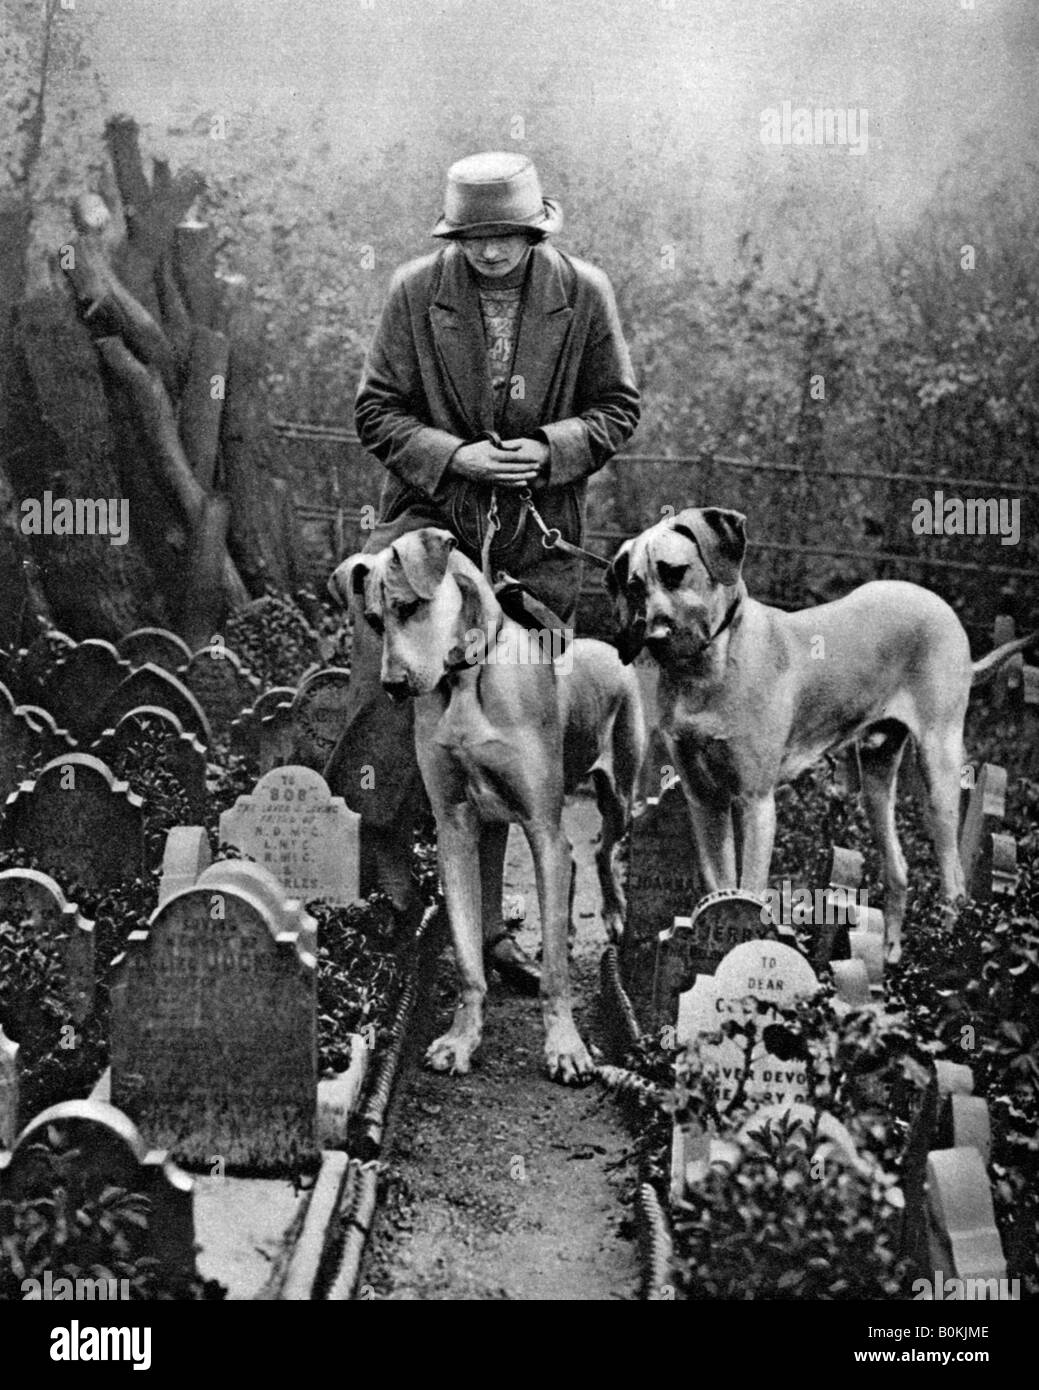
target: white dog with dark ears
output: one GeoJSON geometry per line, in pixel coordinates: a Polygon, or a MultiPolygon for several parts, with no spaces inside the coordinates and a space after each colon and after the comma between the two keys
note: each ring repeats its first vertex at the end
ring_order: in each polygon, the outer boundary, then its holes
{"type": "Polygon", "coordinates": [[[466,1073],[481,1038],[485,984],[483,956],[484,917],[500,920],[503,865],[509,823],[521,824],[534,860],[543,938],[541,993],[549,1075],[569,1084],[589,1076],[593,1063],[573,1021],[569,983],[568,938],[572,853],[562,822],[564,797],[590,774],[603,820],[596,858],[607,933],[616,940],[624,927],[625,900],[613,852],[627,827],[635,783],[645,753],[646,735],[637,681],[608,644],[583,638],[571,641],[566,662],[528,658],[531,650],[543,656],[546,645],[523,643],[524,629],[504,611],[491,586],[446,530],[428,527],[406,534],[375,555],[357,554],[337,568],[328,586],[340,603],[354,602],[358,621],[367,621],[383,638],[381,681],[391,698],[415,698],[415,745],[422,776],[436,818],[440,869],[460,979],[460,998],[451,1027],[429,1047],[426,1060],[435,1069],[466,1073]],[[501,651],[529,654],[516,662],[501,659],[501,651]],[[497,653],[493,663],[478,659],[488,645],[497,653]]]}
{"type": "Polygon", "coordinates": [[[967,635],[952,609],[934,593],[908,582],[868,582],[837,602],[789,613],[751,599],[741,573],[746,547],[745,517],[734,510],[690,507],[623,544],[606,578],[621,624],[618,647],[627,663],[646,645],[660,668],[660,726],[682,781],[705,892],[737,886],[759,893],[767,887],[776,823],[775,788],[838,748],[859,741],[864,802],[882,854],[888,957],[899,959],[908,882],[907,867],[895,830],[895,780],[907,737],[912,737],[918,750],[943,893],[951,903],[965,894],[957,844],[964,722],[971,686],[991,676],[1002,662],[1033,643],[1039,633],[1006,644],[972,666],[967,635]]]}

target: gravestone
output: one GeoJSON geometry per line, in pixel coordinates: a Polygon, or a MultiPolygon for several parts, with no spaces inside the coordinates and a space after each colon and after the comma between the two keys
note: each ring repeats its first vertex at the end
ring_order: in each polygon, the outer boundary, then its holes
{"type": "Polygon", "coordinates": [[[166,629],[147,627],[134,630],[119,640],[117,650],[134,668],[150,664],[157,666],[174,674],[191,659],[190,647],[178,636],[166,629]]]}
{"type": "Polygon", "coordinates": [[[644,1026],[651,1022],[658,951],[662,934],[670,933],[676,917],[687,914],[703,895],[686,804],[680,787],[674,786],[647,801],[643,813],[632,820],[628,838],[627,897],[626,925],[620,946],[619,961],[623,984],[644,1026]]]}
{"type": "Polygon", "coordinates": [[[996,1224],[988,1175],[981,1153],[974,1147],[932,1150],[927,1157],[927,1192],[930,1221],[930,1270],[944,1279],[1005,1279],[1006,1263],[996,1224]]]}
{"type": "Polygon", "coordinates": [[[187,1164],[209,1167],[221,1158],[229,1169],[287,1173],[316,1161],[317,1080],[316,963],[292,933],[277,934],[260,898],[216,883],[177,893],[155,911],[146,930],[132,933],[115,968],[111,996],[112,1098],[136,1121],[151,1143],[161,1143],[187,1164]]]}
{"type": "Polygon", "coordinates": [[[194,654],[178,674],[184,685],[194,694],[205,713],[216,737],[223,741],[229,734],[232,722],[244,708],[248,708],[260,693],[260,681],[245,669],[236,654],[222,645],[204,648],[194,654]]]}
{"type": "Polygon", "coordinates": [[[207,833],[202,826],[175,826],[168,831],[164,849],[157,903],[161,906],[173,894],[195,885],[199,876],[212,862],[212,854],[207,833]]]}
{"type": "Polygon", "coordinates": [[[232,755],[242,758],[252,773],[258,777],[259,769],[262,720],[286,703],[291,704],[297,692],[293,687],[277,686],[271,688],[258,698],[251,708],[243,709],[232,722],[230,730],[230,751],[232,755]]]}
{"type": "Polygon", "coordinates": [[[122,879],[140,877],[145,871],[143,803],[124,782],[117,781],[108,767],[92,755],[75,753],[48,763],[33,781],[24,782],[8,798],[2,831],[4,844],[18,846],[35,856],[43,869],[64,881],[74,881],[88,891],[102,891],[122,879]]]}
{"type": "Polygon", "coordinates": [[[17,689],[12,688],[12,693],[18,701],[25,703],[39,703],[45,685],[58,661],[72,652],[77,644],[66,634],[52,627],[35,638],[20,656],[17,671],[17,689]]]}
{"type": "MultiPolygon", "coordinates": [[[[992,708],[1002,708],[1013,701],[1020,691],[1023,676],[1024,656],[1022,652],[1018,652],[1007,659],[997,670],[991,681],[989,695],[989,703],[992,708]]],[[[1005,614],[999,614],[994,618],[992,638],[993,650],[1014,639],[1016,634],[1014,618],[1005,614]]]]}
{"type": "Polygon", "coordinates": [[[40,756],[41,738],[24,715],[23,711],[15,706],[13,699],[5,686],[0,683],[0,794],[6,796],[24,777],[40,756]]]}
{"type": "Polygon", "coordinates": [[[960,835],[959,850],[968,897],[987,900],[994,891],[1005,893],[1016,891],[1016,849],[1006,845],[1003,830],[1007,781],[1006,769],[996,764],[983,764],[969,795],[966,813],[960,835]],[[998,881],[994,880],[993,872],[998,866],[998,881]],[[994,844],[994,836],[1000,836],[1000,844],[994,844]]]}
{"type": "Polygon", "coordinates": [[[298,762],[322,773],[342,731],[347,704],[350,676],[349,671],[343,668],[327,668],[308,677],[300,687],[293,704],[292,715],[296,737],[296,757],[298,762]]]}
{"type": "Polygon", "coordinates": [[[679,995],[690,986],[698,975],[711,975],[731,950],[740,944],[764,937],[771,928],[771,916],[764,896],[724,888],[699,900],[691,917],[677,916],[660,938],[653,992],[655,1022],[664,1024],[673,1023],[677,1016],[679,995]]]}
{"type": "Polygon", "coordinates": [[[54,1184],[53,1171],[45,1151],[61,1162],[63,1180],[77,1198],[97,1200],[106,1189],[114,1187],[149,1198],[147,1234],[144,1239],[144,1254],[155,1260],[162,1271],[181,1274],[194,1272],[195,1242],[191,1179],[171,1162],[164,1151],[150,1150],[128,1117],[110,1104],[93,1100],[74,1100],[55,1105],[36,1116],[18,1136],[10,1152],[0,1155],[0,1197],[16,1201],[50,1194],[54,1184]]]}
{"type": "Polygon", "coordinates": [[[44,705],[53,714],[57,726],[67,728],[78,742],[91,742],[100,730],[101,710],[111,694],[132,671],[130,664],[120,658],[114,646],[105,641],[90,639],[79,644],[57,664],[45,688],[44,705]]]}
{"type": "Polygon", "coordinates": [[[834,844],[831,848],[831,862],[828,887],[824,895],[823,921],[813,923],[812,938],[812,958],[814,967],[819,970],[837,960],[845,960],[851,957],[849,935],[848,908],[857,903],[864,875],[864,856],[859,852],[834,844]]]}
{"type": "Polygon", "coordinates": [[[200,874],[196,886],[204,886],[213,891],[222,886],[251,895],[260,901],[276,937],[284,932],[297,935],[302,949],[316,957],[318,946],[318,928],[316,919],[309,914],[298,899],[289,897],[279,880],[264,866],[251,860],[239,859],[224,859],[207,866],[200,874]]]}
{"type": "Polygon", "coordinates": [[[207,766],[206,748],[195,736],[185,730],[176,715],[158,706],[143,706],[128,711],[113,729],[104,730],[92,749],[96,756],[112,764],[120,764],[141,737],[161,743],[158,762],[178,783],[186,795],[193,817],[202,820],[207,812],[206,772],[207,766]]]}
{"type": "Polygon", "coordinates": [[[59,884],[48,875],[33,869],[11,869],[0,873],[0,917],[13,922],[30,919],[35,930],[59,946],[65,979],[66,999],[73,1022],[81,1023],[93,1009],[95,989],[95,939],[93,925],[81,916],[76,904],[67,902],[59,884]]]}
{"type": "Polygon", "coordinates": [[[680,999],[676,1034],[679,1047],[699,1039],[701,1062],[717,1080],[719,1107],[727,1108],[741,1100],[754,1106],[789,1106],[807,1101],[808,1080],[805,1061],[797,1058],[785,1060],[768,1046],[779,1047],[783,1030],[781,1014],[760,1011],[759,1004],[779,1010],[815,993],[820,984],[806,957],[783,943],[763,938],[739,944],[724,957],[713,976],[700,974],[680,999]],[[747,1062],[748,1037],[711,1039],[725,1023],[733,1023],[756,1032],[747,1062]]]}
{"type": "Polygon", "coordinates": [[[19,1094],[20,1071],[19,1045],[8,1038],[0,1025],[0,1151],[12,1149],[18,1130],[19,1094]]]}
{"type": "Polygon", "coordinates": [[[261,776],[274,769],[290,765],[298,765],[295,754],[296,746],[296,733],[291,704],[279,704],[260,720],[260,731],[258,761],[259,771],[261,776]]]}
{"type": "Polygon", "coordinates": [[[30,726],[36,735],[40,748],[41,760],[46,762],[70,752],[76,751],[78,745],[67,730],[58,728],[51,714],[42,707],[30,704],[18,705],[17,712],[30,726]]]}
{"type": "Polygon", "coordinates": [[[763,1135],[767,1131],[788,1131],[791,1141],[806,1147],[814,1136],[815,1142],[814,1155],[825,1159],[830,1157],[864,1174],[871,1172],[871,1165],[860,1156],[852,1136],[846,1127],[831,1114],[802,1103],[789,1105],[769,1105],[758,1109],[742,1126],[738,1136],[741,1141],[763,1135]]]}
{"type": "Polygon", "coordinates": [[[311,769],[295,766],[275,768],[259,779],[251,795],[239,797],[234,807],[220,815],[219,841],[235,846],[269,869],[292,897],[304,903],[319,898],[341,907],[359,900],[359,817],[347,808],[343,798],[332,796],[322,776],[311,769]]]}
{"type": "Polygon", "coordinates": [[[146,706],[155,706],[169,711],[177,717],[185,730],[193,735],[208,749],[212,743],[212,734],[207,717],[195,697],[175,676],[153,664],[147,664],[135,670],[116,688],[102,708],[100,729],[115,728],[123,716],[132,710],[146,706]]]}

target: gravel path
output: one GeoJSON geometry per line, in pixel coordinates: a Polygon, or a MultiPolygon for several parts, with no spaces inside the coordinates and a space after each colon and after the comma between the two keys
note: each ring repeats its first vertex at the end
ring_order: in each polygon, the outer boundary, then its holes
{"type": "MultiPolygon", "coordinates": [[[[493,982],[489,993],[485,1037],[472,1074],[452,1078],[424,1070],[415,1058],[401,1078],[386,1158],[388,1169],[359,1287],[359,1297],[431,1300],[482,1299],[631,1300],[637,1296],[638,1267],[626,1208],[621,1206],[629,1139],[614,1104],[596,1083],[577,1091],[549,1082],[542,1072],[542,1034],[538,1000],[520,998],[493,982]]],[[[588,1042],[595,1040],[598,964],[605,942],[598,911],[599,896],[590,854],[599,816],[591,801],[580,797],[567,808],[567,826],[579,863],[574,981],[578,1024],[588,1042]]],[[[506,891],[525,895],[528,919],[521,940],[528,949],[538,948],[537,909],[529,854],[521,834],[512,827],[506,869],[506,891]]],[[[446,960],[440,971],[440,1008],[429,1027],[447,1022],[453,972],[446,960]]]]}

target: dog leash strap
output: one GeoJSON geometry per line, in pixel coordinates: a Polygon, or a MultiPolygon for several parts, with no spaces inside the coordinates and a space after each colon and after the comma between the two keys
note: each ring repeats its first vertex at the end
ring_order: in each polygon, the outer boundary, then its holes
{"type": "Polygon", "coordinates": [[[541,544],[547,550],[557,550],[591,562],[605,570],[610,569],[611,562],[598,554],[573,544],[563,539],[559,528],[548,526],[534,505],[530,489],[523,489],[520,494],[520,498],[542,534],[541,544]]]}
{"type": "Polygon", "coordinates": [[[490,553],[494,538],[501,526],[498,510],[496,490],[492,487],[484,534],[481,544],[481,566],[484,576],[489,582],[493,582],[490,567],[490,553]]]}

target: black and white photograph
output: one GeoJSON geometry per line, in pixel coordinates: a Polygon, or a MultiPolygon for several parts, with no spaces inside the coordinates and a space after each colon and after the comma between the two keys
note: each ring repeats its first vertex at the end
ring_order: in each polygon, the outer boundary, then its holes
{"type": "MultiPolygon", "coordinates": [[[[747,1370],[776,1366],[773,1336],[798,1338],[820,1368],[967,1363],[1007,1372],[1024,1351],[1023,1304],[1039,1300],[1039,19],[1030,0],[0,0],[0,1298],[4,1330],[36,1373],[270,1369],[257,1315],[191,1311],[183,1303],[696,1302],[747,1370]]],[[[332,1351],[355,1327],[326,1308],[264,1321],[332,1351]]]]}

